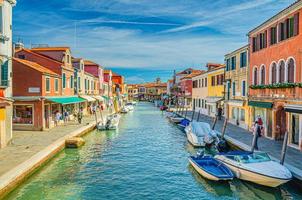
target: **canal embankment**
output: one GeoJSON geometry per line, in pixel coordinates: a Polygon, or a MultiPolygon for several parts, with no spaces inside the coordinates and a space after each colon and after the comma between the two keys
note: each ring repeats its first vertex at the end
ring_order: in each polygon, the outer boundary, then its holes
{"type": "MultiPolygon", "coordinates": [[[[86,117],[84,117],[82,124],[79,124],[75,121],[70,121],[65,124],[54,128],[48,131],[14,131],[15,136],[10,145],[5,148],[0,150],[0,199],[11,191],[38,169],[46,163],[58,153],[65,148],[65,140],[72,137],[79,137],[84,135],[94,129],[96,125],[96,119],[94,115],[86,117]]],[[[97,118],[99,122],[102,117],[107,117],[106,116],[110,112],[104,112],[102,116],[99,113],[97,118]]]]}
{"type": "MultiPolygon", "coordinates": [[[[235,125],[228,123],[226,129],[224,137],[230,145],[236,148],[249,151],[251,150],[251,147],[253,138],[253,134],[249,131],[235,125]]],[[[302,152],[288,145],[285,160],[285,165],[292,173],[295,178],[302,182],[302,152]]],[[[280,162],[282,147],[282,141],[277,141],[263,137],[258,139],[258,144],[259,150],[267,152],[271,157],[274,161],[280,162]]],[[[202,114],[199,117],[199,121],[207,122],[208,123],[213,124],[213,118],[202,114]]],[[[221,132],[223,127],[224,120],[217,120],[215,127],[215,131],[221,132]]],[[[186,115],[186,119],[192,120],[193,112],[189,110],[186,115]]],[[[197,120],[198,113],[194,113],[194,120],[197,120]]],[[[185,112],[178,115],[185,117],[185,112]]]]}

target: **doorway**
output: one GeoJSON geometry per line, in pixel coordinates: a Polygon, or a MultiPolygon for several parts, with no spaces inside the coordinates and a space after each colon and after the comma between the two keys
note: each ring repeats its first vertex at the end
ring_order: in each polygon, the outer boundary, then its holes
{"type": "Polygon", "coordinates": [[[287,125],[286,120],[286,113],[283,106],[279,106],[277,109],[276,116],[276,128],[277,132],[276,139],[279,140],[283,140],[284,138],[284,133],[285,135],[287,125]]]}
{"type": "Polygon", "coordinates": [[[49,108],[50,108],[49,104],[45,104],[44,107],[44,112],[45,124],[45,128],[48,129],[49,129],[49,108]]]}

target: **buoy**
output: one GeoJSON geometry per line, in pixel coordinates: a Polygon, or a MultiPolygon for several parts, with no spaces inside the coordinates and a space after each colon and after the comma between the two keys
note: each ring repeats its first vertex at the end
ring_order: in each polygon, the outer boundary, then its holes
{"type": "Polygon", "coordinates": [[[79,137],[74,137],[66,139],[65,144],[66,147],[69,148],[77,148],[85,144],[85,140],[83,138],[79,137]]]}

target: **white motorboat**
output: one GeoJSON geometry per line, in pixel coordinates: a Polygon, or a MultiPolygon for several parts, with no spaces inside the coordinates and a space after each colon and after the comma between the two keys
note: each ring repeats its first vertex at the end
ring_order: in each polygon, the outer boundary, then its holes
{"type": "Polygon", "coordinates": [[[276,187],[289,181],[292,179],[292,175],[290,171],[284,166],[278,163],[279,162],[272,161],[268,154],[264,152],[257,152],[251,153],[253,152],[239,151],[232,151],[227,153],[222,153],[215,156],[215,158],[219,160],[229,167],[235,175],[238,178],[243,180],[270,187],[276,187]]]}
{"type": "Polygon", "coordinates": [[[195,122],[191,122],[185,129],[188,141],[195,147],[202,147],[206,146],[206,144],[210,145],[218,141],[218,138],[216,133],[213,129],[212,131],[211,128],[209,124],[204,122],[197,122],[193,121],[195,122]]]}
{"type": "Polygon", "coordinates": [[[121,111],[120,109],[120,113],[121,113],[125,114],[129,112],[128,108],[124,106],[125,107],[122,107],[121,111]]]}
{"type": "Polygon", "coordinates": [[[183,120],[185,118],[176,116],[174,117],[170,117],[169,120],[174,123],[180,123],[182,119],[183,120]]]}
{"type": "Polygon", "coordinates": [[[127,107],[128,111],[133,111],[134,110],[134,106],[131,104],[126,104],[125,107],[126,109],[127,107]]]}
{"type": "Polygon", "coordinates": [[[98,130],[114,130],[118,128],[119,123],[120,119],[120,115],[116,114],[111,114],[113,115],[109,115],[106,120],[106,123],[98,124],[97,127],[98,130]]]}

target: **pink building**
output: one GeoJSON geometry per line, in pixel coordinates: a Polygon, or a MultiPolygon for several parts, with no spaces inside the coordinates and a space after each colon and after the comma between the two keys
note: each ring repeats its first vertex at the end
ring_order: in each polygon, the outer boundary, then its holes
{"type": "Polygon", "coordinates": [[[102,95],[104,94],[104,84],[103,86],[104,80],[104,72],[103,67],[98,64],[88,60],[85,60],[84,63],[84,71],[89,73],[90,74],[91,74],[98,78],[99,81],[98,82],[99,94],[102,95]]]}

